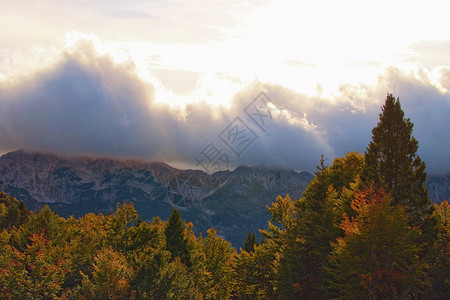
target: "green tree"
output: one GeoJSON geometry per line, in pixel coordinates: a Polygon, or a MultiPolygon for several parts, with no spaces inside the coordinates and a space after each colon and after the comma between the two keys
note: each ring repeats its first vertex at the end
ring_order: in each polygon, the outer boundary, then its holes
{"type": "Polygon", "coordinates": [[[200,244],[206,259],[206,270],[211,274],[212,280],[212,286],[209,290],[214,290],[214,299],[229,299],[232,287],[232,273],[233,261],[235,252],[229,242],[218,236],[215,230],[211,228],[207,232],[208,236],[200,241],[200,244]]]}
{"type": "Polygon", "coordinates": [[[94,260],[92,279],[83,274],[82,294],[85,294],[87,297],[95,299],[124,299],[128,297],[130,286],[129,282],[133,278],[134,274],[133,270],[128,266],[128,262],[123,254],[110,248],[106,248],[99,251],[94,260]]]}
{"type": "Polygon", "coordinates": [[[184,226],[182,221],[180,212],[175,208],[174,208],[166,226],[165,231],[166,245],[166,249],[171,253],[173,258],[180,257],[181,261],[189,267],[191,265],[190,256],[187,245],[187,241],[184,236],[184,226]]]}
{"type": "Polygon", "coordinates": [[[13,252],[13,249],[10,244],[10,240],[11,234],[6,230],[2,230],[0,233],[0,268],[6,267],[9,264],[11,256],[13,252]]]}
{"type": "Polygon", "coordinates": [[[133,203],[124,203],[122,204],[117,204],[116,210],[114,214],[110,215],[109,220],[109,236],[111,240],[110,243],[115,247],[122,249],[129,249],[129,236],[130,232],[136,224],[138,219],[138,215],[133,203]]]}
{"type": "Polygon", "coordinates": [[[178,256],[174,260],[167,264],[163,265],[156,280],[155,289],[149,299],[202,299],[202,295],[198,290],[195,284],[195,278],[189,275],[189,271],[186,265],[180,261],[178,256]]]}
{"type": "Polygon", "coordinates": [[[262,242],[254,247],[254,251],[243,251],[236,256],[235,271],[235,288],[236,296],[241,297],[250,297],[256,299],[273,299],[277,297],[276,285],[278,277],[279,261],[280,256],[289,251],[288,244],[291,239],[296,239],[293,230],[296,220],[295,202],[290,199],[289,194],[284,197],[278,196],[275,202],[272,203],[272,207],[267,207],[271,215],[271,219],[268,222],[268,229],[260,230],[262,237],[262,242]]]}
{"type": "Polygon", "coordinates": [[[33,234],[42,234],[54,244],[59,245],[63,245],[67,239],[67,232],[66,228],[67,220],[58,216],[58,214],[54,212],[53,213],[47,205],[37,212],[32,214],[28,217],[26,222],[15,231],[12,238],[14,246],[20,250],[25,249],[26,245],[33,234]]]}
{"type": "Polygon", "coordinates": [[[255,233],[248,233],[248,234],[244,243],[244,249],[242,250],[249,252],[253,252],[256,245],[257,245],[256,241],[256,237],[255,233]]]}
{"type": "Polygon", "coordinates": [[[365,153],[365,169],[363,173],[364,182],[374,182],[382,186],[387,192],[391,193],[393,200],[393,205],[400,204],[405,206],[409,214],[410,224],[415,225],[421,224],[425,218],[431,215],[432,211],[431,201],[428,196],[428,191],[424,184],[426,180],[425,164],[416,153],[418,149],[418,141],[412,136],[413,128],[413,124],[409,118],[405,118],[400,103],[399,98],[396,99],[392,94],[388,94],[384,105],[380,114],[380,120],[377,125],[372,131],[372,139],[365,153]]]}
{"type": "Polygon", "coordinates": [[[101,214],[97,214],[89,213],[78,219],[71,217],[68,219],[66,228],[68,239],[69,250],[68,250],[73,262],[73,266],[66,277],[65,286],[71,289],[75,288],[81,284],[82,278],[81,273],[87,274],[91,274],[95,258],[99,249],[103,249],[107,241],[109,232],[108,229],[109,222],[108,217],[101,214]]]}
{"type": "MultiPolygon", "coordinates": [[[[360,153],[349,152],[345,157],[335,159],[332,165],[328,167],[323,164],[323,157],[313,180],[303,194],[303,198],[294,202],[292,218],[284,218],[291,221],[282,226],[287,230],[282,236],[282,249],[280,257],[278,271],[277,290],[280,297],[284,299],[303,298],[312,298],[319,299],[323,297],[323,288],[326,284],[324,281],[326,277],[325,266],[328,262],[327,258],[332,249],[330,243],[343,234],[340,224],[344,212],[351,214],[350,202],[351,198],[359,184],[359,176],[363,167],[363,157],[360,153]]],[[[273,227],[272,232],[276,233],[277,229],[273,227]]]]}
{"type": "Polygon", "coordinates": [[[26,208],[24,202],[19,202],[17,199],[10,196],[1,191],[0,194],[0,229],[9,229],[13,227],[18,228],[27,221],[31,214],[31,211],[26,208]]]}
{"type": "Polygon", "coordinates": [[[241,299],[275,299],[276,297],[275,285],[277,264],[277,253],[278,247],[271,241],[256,246],[253,252],[242,251],[239,255],[236,256],[236,261],[234,267],[234,272],[235,296],[241,299]]]}
{"type": "Polygon", "coordinates": [[[146,247],[148,248],[141,249],[138,254],[138,258],[136,260],[136,275],[131,285],[137,290],[138,294],[141,298],[148,299],[154,299],[150,296],[152,296],[158,288],[156,283],[161,279],[159,279],[161,272],[164,267],[170,263],[171,258],[171,254],[167,250],[159,249],[155,249],[151,247],[146,247]]]}
{"type": "Polygon", "coordinates": [[[331,277],[328,283],[328,298],[351,299],[374,299],[417,298],[426,287],[425,265],[419,261],[419,248],[416,243],[419,233],[418,229],[409,226],[407,214],[403,206],[391,206],[392,198],[373,186],[356,193],[351,205],[357,214],[353,219],[345,214],[341,226],[345,233],[343,237],[338,238],[334,245],[333,251],[329,258],[330,263],[327,269],[331,277]]]}
{"type": "Polygon", "coordinates": [[[432,285],[432,289],[429,293],[431,299],[446,299],[450,293],[450,206],[448,201],[444,201],[439,205],[435,204],[435,208],[434,215],[437,220],[437,239],[434,247],[430,249],[429,253],[431,257],[430,262],[430,272],[432,285]]]}

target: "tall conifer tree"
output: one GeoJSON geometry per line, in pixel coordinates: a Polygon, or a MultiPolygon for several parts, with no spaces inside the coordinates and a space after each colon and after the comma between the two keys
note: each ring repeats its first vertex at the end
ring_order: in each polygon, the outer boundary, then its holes
{"type": "Polygon", "coordinates": [[[256,235],[253,233],[248,233],[246,240],[244,244],[244,251],[251,252],[253,252],[255,247],[256,244],[257,246],[256,239],[256,235]]]}
{"type": "Polygon", "coordinates": [[[418,141],[412,136],[413,124],[409,118],[405,118],[398,98],[396,99],[392,94],[388,94],[384,105],[380,114],[380,120],[377,125],[372,131],[372,139],[365,153],[365,171],[363,172],[365,181],[373,181],[386,189],[393,196],[393,205],[402,204],[407,208],[409,215],[411,225],[419,225],[425,218],[431,214],[431,202],[428,196],[428,192],[424,184],[426,180],[425,164],[416,153],[418,149],[418,141]]]}
{"type": "Polygon", "coordinates": [[[183,263],[190,267],[191,265],[189,252],[187,248],[187,242],[183,235],[184,229],[183,223],[181,219],[181,215],[179,211],[175,208],[174,208],[166,226],[165,230],[166,244],[166,249],[170,251],[173,258],[179,257],[183,263]]]}

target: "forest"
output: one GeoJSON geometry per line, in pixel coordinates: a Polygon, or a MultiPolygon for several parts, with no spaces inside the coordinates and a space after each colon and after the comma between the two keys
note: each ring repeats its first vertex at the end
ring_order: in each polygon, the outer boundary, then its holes
{"type": "Polygon", "coordinates": [[[372,131],[372,139],[364,153],[350,152],[327,165],[325,157],[320,160],[314,178],[300,199],[292,199],[287,195],[279,195],[268,209],[271,215],[266,228],[260,229],[261,238],[258,242],[255,233],[249,233],[243,247],[237,250],[211,228],[205,236],[193,234],[193,223],[183,221],[182,214],[175,207],[168,221],[157,218],[147,222],[141,219],[133,205],[124,198],[114,213],[104,215],[91,213],[78,218],[63,218],[47,207],[34,212],[27,209],[24,203],[4,193],[0,192],[0,299],[450,299],[450,209],[447,200],[437,204],[431,203],[426,186],[426,166],[417,153],[419,145],[413,134],[413,123],[404,115],[399,99],[388,93],[377,124],[372,131]]]}

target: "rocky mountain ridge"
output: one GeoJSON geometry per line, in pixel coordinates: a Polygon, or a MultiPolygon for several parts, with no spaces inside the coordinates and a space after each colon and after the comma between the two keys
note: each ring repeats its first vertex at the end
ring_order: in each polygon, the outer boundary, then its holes
{"type": "Polygon", "coordinates": [[[174,206],[179,208],[185,221],[192,221],[197,232],[203,232],[212,227],[238,247],[242,245],[248,232],[257,232],[258,228],[265,228],[269,215],[266,208],[279,195],[289,194],[293,199],[299,198],[313,176],[306,172],[299,173],[289,170],[241,166],[232,171],[222,171],[210,174],[197,170],[180,170],[161,162],[146,162],[135,160],[120,160],[105,158],[77,157],[66,157],[45,153],[36,153],[20,150],[5,154],[0,159],[0,189],[24,202],[32,209],[38,209],[47,204],[62,216],[73,216],[77,217],[89,212],[108,213],[114,211],[117,203],[133,202],[142,218],[148,220],[156,216],[166,219],[174,206]]]}

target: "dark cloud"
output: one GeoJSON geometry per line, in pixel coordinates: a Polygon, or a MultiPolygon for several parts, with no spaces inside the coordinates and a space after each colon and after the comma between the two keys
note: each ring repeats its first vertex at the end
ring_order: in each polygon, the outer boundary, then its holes
{"type": "MultiPolygon", "coordinates": [[[[0,88],[0,150],[9,150],[20,148],[52,151],[65,154],[86,154],[161,160],[195,166],[194,157],[211,142],[227,153],[235,164],[260,164],[313,171],[322,153],[330,160],[352,150],[363,152],[371,137],[371,129],[376,125],[381,106],[388,91],[400,97],[405,112],[415,124],[414,133],[420,144],[420,153],[427,164],[430,172],[439,173],[450,171],[448,117],[450,113],[450,94],[441,92],[424,79],[393,69],[388,69],[376,86],[358,85],[342,85],[338,96],[331,100],[319,96],[313,97],[301,94],[281,86],[255,83],[235,94],[229,107],[212,106],[204,102],[189,104],[183,109],[155,102],[154,87],[140,80],[136,75],[133,64],[116,64],[107,56],[98,56],[88,43],[79,46],[78,50],[66,55],[52,67],[14,82],[3,82],[0,88]],[[239,156],[231,152],[219,135],[238,116],[254,133],[257,138],[239,156]],[[266,126],[263,131],[246,115],[244,110],[262,90],[279,108],[273,111],[272,120],[266,119],[266,126]]],[[[446,84],[449,75],[444,72],[442,76],[442,85],[446,84]]]]}

